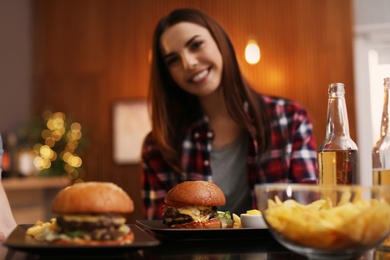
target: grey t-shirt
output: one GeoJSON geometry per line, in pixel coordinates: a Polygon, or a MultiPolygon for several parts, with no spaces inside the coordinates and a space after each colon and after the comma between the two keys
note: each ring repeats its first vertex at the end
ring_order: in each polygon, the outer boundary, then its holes
{"type": "Polygon", "coordinates": [[[244,131],[234,142],[220,148],[211,147],[211,160],[212,180],[221,188],[225,195],[226,199],[226,205],[222,206],[218,206],[218,210],[225,211],[229,211],[238,215],[252,209],[252,205],[248,180],[247,171],[247,157],[248,133],[244,131]]]}

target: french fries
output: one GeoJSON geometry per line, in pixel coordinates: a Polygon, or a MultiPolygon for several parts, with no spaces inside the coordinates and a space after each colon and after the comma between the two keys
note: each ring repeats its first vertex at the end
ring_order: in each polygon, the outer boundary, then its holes
{"type": "Polygon", "coordinates": [[[336,206],[332,206],[332,202],[330,198],[318,200],[308,205],[302,205],[294,200],[290,199],[283,202],[277,197],[273,200],[268,200],[268,208],[264,213],[269,226],[289,240],[297,244],[318,249],[337,250],[353,246],[357,247],[371,244],[386,235],[390,227],[390,206],[385,200],[379,199],[362,199],[358,196],[351,200],[351,194],[346,192],[341,197],[336,206]]]}
{"type": "Polygon", "coordinates": [[[232,214],[234,223],[233,225],[233,228],[242,228],[241,219],[237,214],[234,213],[232,214]]]}
{"type": "Polygon", "coordinates": [[[45,233],[53,231],[57,228],[57,223],[56,218],[53,218],[49,221],[51,222],[44,222],[39,220],[31,227],[27,229],[26,234],[31,236],[35,238],[36,240],[40,240],[42,241],[44,240],[43,235],[45,233]]]}

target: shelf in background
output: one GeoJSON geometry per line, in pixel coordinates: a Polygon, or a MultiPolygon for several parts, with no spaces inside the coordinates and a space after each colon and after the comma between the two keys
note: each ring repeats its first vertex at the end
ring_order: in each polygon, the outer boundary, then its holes
{"type": "Polygon", "coordinates": [[[23,178],[4,178],[1,180],[4,188],[9,200],[15,219],[18,224],[33,224],[38,220],[47,221],[54,216],[50,209],[50,203],[59,190],[71,184],[71,180],[63,177],[25,177],[23,178]]]}

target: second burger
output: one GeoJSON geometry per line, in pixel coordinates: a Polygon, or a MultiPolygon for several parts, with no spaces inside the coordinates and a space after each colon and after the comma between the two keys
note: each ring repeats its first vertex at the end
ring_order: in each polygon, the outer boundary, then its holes
{"type": "Polygon", "coordinates": [[[163,213],[164,223],[170,227],[181,229],[195,229],[218,228],[231,228],[233,225],[233,221],[229,212],[221,212],[217,210],[217,206],[222,206],[226,204],[226,199],[221,189],[214,183],[206,181],[187,181],[176,185],[167,193],[164,200],[163,213]]]}

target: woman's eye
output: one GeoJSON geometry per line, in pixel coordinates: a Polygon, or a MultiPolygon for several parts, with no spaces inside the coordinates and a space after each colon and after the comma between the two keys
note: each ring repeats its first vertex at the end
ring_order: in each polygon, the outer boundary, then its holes
{"type": "Polygon", "coordinates": [[[196,41],[192,43],[190,47],[191,47],[192,50],[194,50],[198,49],[202,46],[203,42],[204,41],[196,41]]]}
{"type": "Polygon", "coordinates": [[[178,57],[174,56],[167,58],[165,60],[166,65],[169,66],[175,64],[179,59],[178,57]]]}

